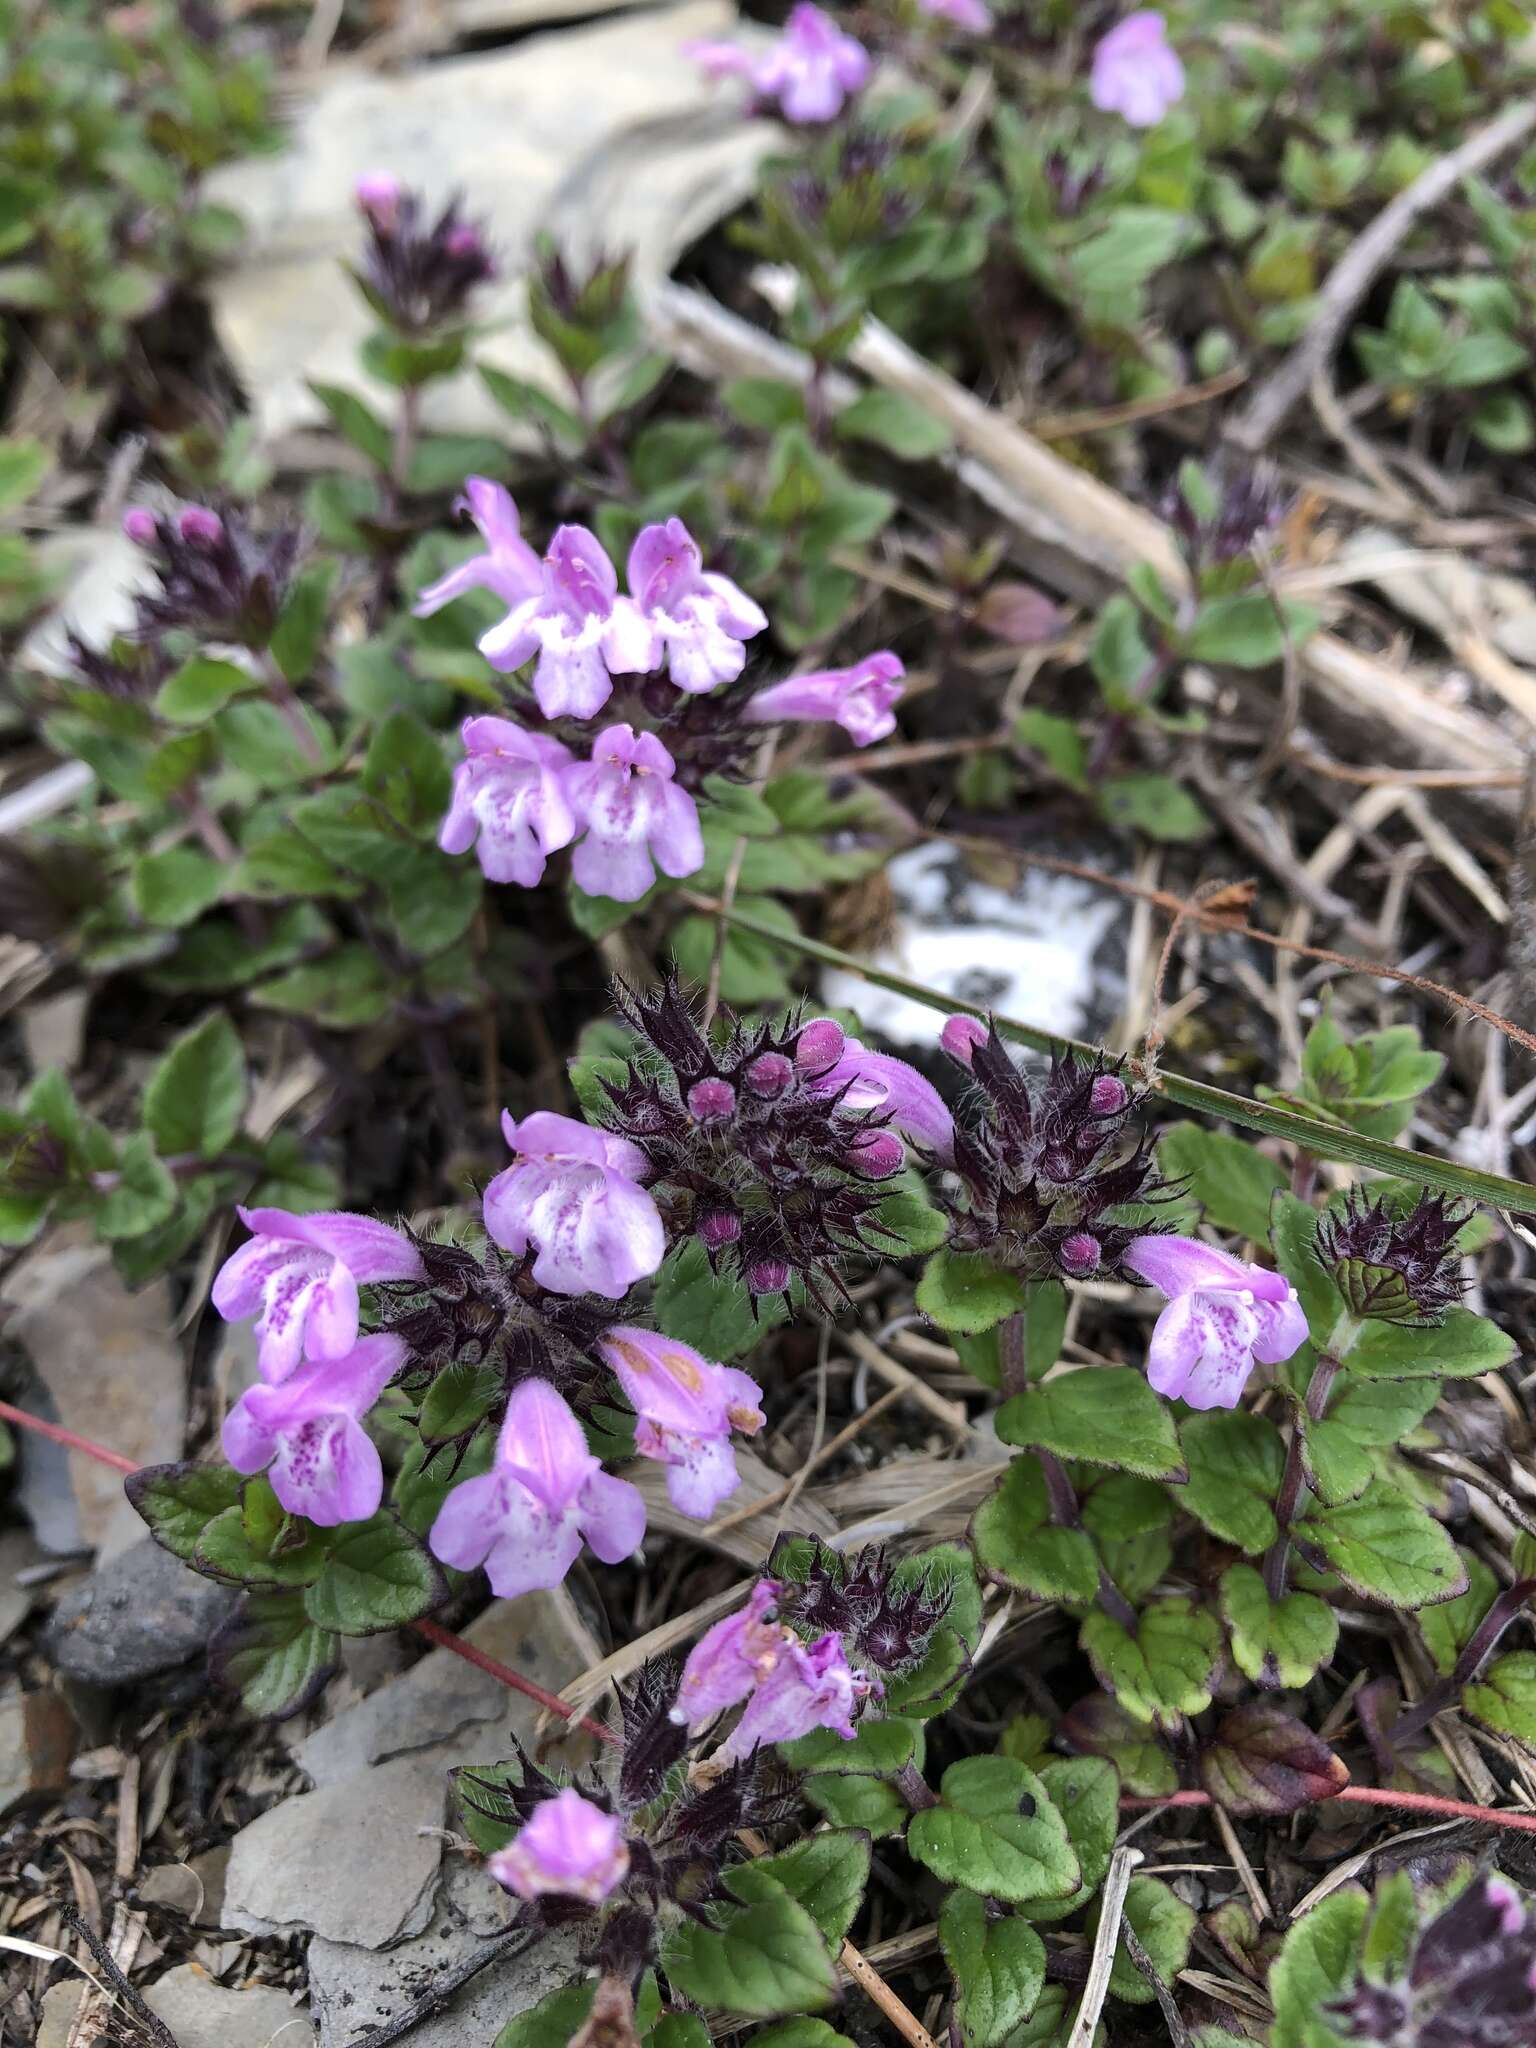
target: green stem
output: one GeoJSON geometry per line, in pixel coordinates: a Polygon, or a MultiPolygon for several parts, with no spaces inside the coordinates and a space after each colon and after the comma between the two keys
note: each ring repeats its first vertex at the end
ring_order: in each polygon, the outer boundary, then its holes
{"type": "MultiPolygon", "coordinates": [[[[1296,1520],[1305,1484],[1303,1420],[1298,1416],[1294,1425],[1274,1511],[1279,1532],[1265,1559],[1264,1574],[1266,1589],[1272,1601],[1283,1599],[1288,1588],[1291,1529],[1296,1520]]],[[[1344,1359],[1357,1341],[1365,1326],[1346,1311],[1340,1314],[1325,1348],[1317,1358],[1304,1401],[1306,1419],[1321,1422],[1344,1359]]]]}
{"type": "MultiPolygon", "coordinates": [[[[1075,1491],[1060,1459],[1053,1453],[1037,1447],[1034,1454],[1040,1461],[1047,1490],[1051,1520],[1058,1526],[1081,1531],[1082,1525],[1079,1503],[1075,1491]]],[[[1134,1607],[1117,1586],[1105,1566],[1099,1562],[1096,1600],[1102,1609],[1134,1638],[1139,1629],[1139,1619],[1134,1607]]]]}

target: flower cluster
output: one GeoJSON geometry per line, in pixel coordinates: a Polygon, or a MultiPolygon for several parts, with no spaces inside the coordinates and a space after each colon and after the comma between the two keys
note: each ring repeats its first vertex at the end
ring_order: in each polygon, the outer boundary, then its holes
{"type": "Polygon", "coordinates": [[[698,1641],[685,1665],[672,1718],[694,1732],[710,1724],[721,1714],[746,1701],[745,1711],[717,1753],[722,1760],[740,1761],[765,1744],[791,1741],[824,1727],[851,1741],[854,1735],[853,1717],[875,1686],[866,1674],[850,1666],[839,1634],[828,1629],[806,1644],[792,1627],[777,1618],[783,1587],[771,1578],[758,1581],[745,1608],[713,1625],[698,1641]]]}
{"type": "Polygon", "coordinates": [[[620,1080],[604,1078],[612,1122],[630,1154],[644,1158],[652,1185],[666,1192],[677,1229],[692,1229],[715,1263],[725,1258],[753,1296],[780,1293],[795,1275],[817,1299],[822,1282],[840,1290],[838,1267],[847,1256],[879,1249],[868,1235],[881,1199],[877,1184],[903,1167],[907,1138],[927,1153],[947,1157],[954,1127],[933,1087],[905,1062],[867,1050],[828,1018],[731,1027],[723,1037],[706,1038],[673,979],[652,995],[618,989],[617,1004],[645,1048],[620,1080]]]}
{"type": "Polygon", "coordinates": [[[950,1592],[932,1588],[925,1578],[903,1577],[883,1546],[871,1546],[848,1559],[815,1538],[780,1537],[767,1567],[784,1579],[780,1610],[797,1628],[809,1633],[832,1631],[852,1646],[860,1664],[886,1678],[898,1677],[917,1666],[927,1652],[932,1636],[950,1610],[950,1592]]]}
{"type": "Polygon", "coordinates": [[[766,49],[756,53],[730,41],[696,41],[685,47],[711,78],[739,77],[747,83],[753,108],[777,105],[784,119],[795,124],[821,124],[837,118],[847,101],[861,92],[871,76],[872,60],[863,45],[840,29],[829,15],[808,0],[800,0],[792,9],[782,34],[766,49]]]}
{"type": "Polygon", "coordinates": [[[152,553],[161,587],[136,594],[134,637],[148,640],[163,630],[184,628],[260,650],[268,644],[299,560],[301,537],[298,527],[285,523],[258,535],[239,513],[189,504],[173,518],[136,505],[124,514],[123,529],[130,541],[152,553]]]}
{"type": "MultiPolygon", "coordinates": [[[[767,628],[767,616],[734,582],[703,567],[703,555],[682,521],[676,517],[644,527],[630,550],[622,594],[616,569],[594,532],[577,524],[558,527],[542,559],[522,537],[517,507],[505,488],[471,476],[462,498],[487,547],[420,593],[415,613],[428,616],[472,589],[487,589],[507,607],[506,616],[479,639],[480,651],[504,674],[533,661],[531,692],[545,719],[591,720],[609,703],[617,676],[654,677],[665,667],[675,692],[688,699],[737,681],[747,660],[746,642],[767,628]]],[[[616,722],[597,734],[584,761],[559,739],[502,717],[476,716],[461,728],[466,755],[455,771],[452,802],[438,839],[445,852],[462,853],[473,847],[487,879],[532,887],[542,879],[549,855],[574,844],[572,877],[584,893],[632,903],[652,886],[658,870],[675,880],[696,872],[705,859],[697,803],[677,777],[678,761],[657,733],[616,722]]],[[[791,717],[839,720],[861,746],[892,731],[902,666],[893,655],[880,652],[852,669],[796,678],[761,693],[744,708],[757,721],[791,717]]]]}
{"type": "Polygon", "coordinates": [[[1444,1196],[1423,1194],[1406,1213],[1384,1201],[1370,1201],[1351,1189],[1342,1206],[1324,1213],[1317,1231],[1317,1254],[1352,1313],[1360,1318],[1413,1326],[1438,1325],[1466,1288],[1457,1238],[1470,1212],[1444,1196]]]}
{"type": "Polygon", "coordinates": [[[1392,2048],[1509,2048],[1536,2038],[1536,1922],[1529,1920],[1519,1893],[1500,1877],[1486,1876],[1475,1879],[1421,1931],[1405,1973],[1383,1982],[1373,1976],[1322,2009],[1330,2031],[1342,2042],[1392,2048]]]}
{"type": "Polygon", "coordinates": [[[462,202],[456,196],[433,218],[420,196],[409,191],[391,174],[376,171],[360,179],[354,192],[369,233],[361,268],[352,275],[373,310],[392,327],[404,335],[425,336],[464,318],[470,293],[496,274],[482,231],[462,217],[462,202]]]}

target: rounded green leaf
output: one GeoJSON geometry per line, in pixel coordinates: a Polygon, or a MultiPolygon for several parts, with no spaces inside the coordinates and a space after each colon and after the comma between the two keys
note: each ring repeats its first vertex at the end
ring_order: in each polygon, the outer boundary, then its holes
{"type": "Polygon", "coordinates": [[[1080,1882],[1081,1870],[1062,1819],[1040,1778],[1020,1763],[1002,1756],[964,1758],[944,1773],[939,1805],[914,1814],[907,1837],[909,1851],[943,1880],[1011,1902],[1071,1895],[1080,1882]]]}

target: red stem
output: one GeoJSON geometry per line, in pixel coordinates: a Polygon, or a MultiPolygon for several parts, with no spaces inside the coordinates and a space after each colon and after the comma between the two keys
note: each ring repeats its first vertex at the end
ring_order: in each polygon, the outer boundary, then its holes
{"type": "MultiPolygon", "coordinates": [[[[581,1715],[569,1704],[434,1622],[422,1619],[412,1624],[416,1633],[459,1656],[563,1719],[576,1721],[579,1726],[607,1744],[620,1745],[623,1739],[607,1726],[581,1715]]],[[[1338,1801],[1475,1821],[1536,1834],[1536,1815],[1488,1808],[1436,1796],[1349,1785],[1329,1797],[1338,1801]]],[[[0,1420],[46,1436],[125,1474],[139,1469],[132,1461],[73,1432],[0,1401],[0,1420]]],[[[1186,1790],[1155,1798],[1123,1796],[1118,1804],[1125,1809],[1194,1808],[1212,1805],[1210,1794],[1197,1790],[1186,1790]]]]}

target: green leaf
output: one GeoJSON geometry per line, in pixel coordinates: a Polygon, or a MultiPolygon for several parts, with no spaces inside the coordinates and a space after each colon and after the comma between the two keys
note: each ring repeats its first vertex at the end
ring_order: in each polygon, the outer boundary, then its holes
{"type": "Polygon", "coordinates": [[[1515,1340],[1491,1321],[1458,1304],[1450,1308],[1442,1326],[1426,1328],[1380,1323],[1369,1323],[1347,1358],[1347,1371],[1353,1376],[1393,1379],[1472,1377],[1502,1369],[1515,1356],[1515,1340]]]}
{"type": "Polygon", "coordinates": [[[890,1241],[890,1257],[920,1256],[931,1252],[944,1242],[949,1226],[946,1214],[927,1199],[920,1175],[908,1171],[897,1182],[887,1183],[891,1191],[883,1195],[875,1214],[864,1226],[868,1233],[890,1241]]]}
{"type": "Polygon", "coordinates": [[[1171,777],[1148,774],[1130,774],[1105,778],[1097,786],[1100,808],[1107,823],[1138,831],[1161,842],[1192,843],[1208,837],[1213,828],[1209,814],[1194,796],[1171,777]]]}
{"type": "Polygon", "coordinates": [[[1328,1604],[1311,1593],[1291,1592],[1278,1602],[1271,1601],[1261,1573],[1249,1565],[1233,1565],[1222,1576],[1218,1595],[1234,1661],[1248,1679],[1269,1688],[1300,1689],[1333,1656],[1338,1636],[1338,1619],[1328,1604]]]}
{"type": "MultiPolygon", "coordinates": [[[[1133,1876],[1124,1901],[1124,1917],[1140,1941],[1158,1977],[1169,1987],[1185,1965],[1198,1916],[1174,1894],[1170,1887],[1152,1876],[1133,1876]]],[[[1151,2004],[1156,1994],[1130,1958],[1122,1939],[1117,1945],[1110,1980],[1111,1994],[1131,2004],[1151,2004]]],[[[1099,1912],[1097,1905],[1088,1922],[1090,1939],[1097,1927],[1099,1912]]]]}
{"type": "Polygon", "coordinates": [[[1073,722],[1061,716],[1026,706],[1017,716],[1013,729],[1013,739],[1018,746],[1041,755],[1050,769],[1072,788],[1082,790],[1088,787],[1087,768],[1088,754],[1085,740],[1073,722]]]}
{"type": "Polygon", "coordinates": [[[323,559],[302,570],[295,579],[276,622],[269,646],[270,653],[287,682],[296,686],[310,677],[321,654],[327,630],[330,590],[335,566],[332,561],[323,559]]]}
{"type": "Polygon", "coordinates": [[[1347,1885],[1329,1895],[1292,1926],[1269,1973],[1268,1989],[1275,2013],[1272,2048],[1312,2048],[1309,2026],[1325,2005],[1347,1992],[1354,1980],[1356,1955],[1369,1908],[1368,1896],[1358,1886],[1347,1885]]]}
{"type": "Polygon", "coordinates": [[[1458,1656],[1499,1593],[1499,1583],[1489,1567],[1475,1553],[1461,1548],[1458,1553],[1467,1578],[1467,1590],[1454,1598],[1422,1610],[1417,1617],[1419,1628],[1439,1674],[1449,1676],[1454,1669],[1458,1656]]]}
{"type": "Polygon", "coordinates": [[[192,924],[220,898],[226,882],[226,867],[197,848],[175,845],[160,852],[141,855],[130,870],[129,895],[137,912],[150,923],[174,928],[192,924]]]}
{"type": "Polygon", "coordinates": [[[125,1479],[125,1493],[158,1544],[186,1563],[191,1561],[204,1530],[217,1516],[239,1504],[244,1478],[226,1465],[179,1463],[142,1467],[125,1479]]]}
{"type": "MultiPolygon", "coordinates": [[[[782,954],[765,942],[727,927],[720,955],[719,997],[723,1002],[742,1008],[789,1002],[791,991],[782,954]]],[[[672,931],[671,942],[678,971],[684,980],[703,988],[708,983],[719,927],[712,915],[694,914],[681,919],[672,931]]],[[[796,928],[794,913],[774,897],[752,898],[758,915],[782,928],[796,928]]]]}
{"type": "Polygon", "coordinates": [[[1375,1465],[1368,1454],[1332,1421],[1317,1422],[1302,1414],[1297,1419],[1304,1469],[1308,1482],[1325,1503],[1335,1504],[1358,1498],[1375,1474],[1375,1465]]]}
{"type": "Polygon", "coordinates": [[[237,1136],[245,1109],[247,1082],[245,1057],[239,1035],[225,1011],[216,1011],[174,1042],[150,1075],[142,1098],[145,1124],[163,1156],[190,1154],[212,1160],[225,1151],[237,1136]]]}
{"type": "Polygon", "coordinates": [[[803,425],[805,418],[805,401],[802,386],[768,377],[745,377],[728,381],[720,389],[720,399],[732,416],[742,424],[755,429],[770,431],[786,425],[803,425]]]}
{"type": "Polygon", "coordinates": [[[1488,1728],[1509,1736],[1528,1751],[1536,1755],[1536,1651],[1514,1651],[1494,1659],[1478,1682],[1467,1687],[1460,1702],[1464,1711],[1488,1728]]]}
{"type": "Polygon", "coordinates": [[[929,459],[943,453],[952,445],[953,435],[944,423],[916,402],[888,389],[869,388],[838,414],[834,423],[839,434],[870,441],[907,460],[929,459]]]}
{"type": "Polygon", "coordinates": [[[916,1291],[917,1307],[933,1322],[945,1330],[976,1335],[1026,1306],[1026,1284],[1013,1275],[1000,1271],[982,1256],[941,1249],[930,1257],[916,1291]]]}
{"type": "Polygon", "coordinates": [[[1119,592],[1107,601],[1099,616],[1089,654],[1090,667],[1109,705],[1115,709],[1134,713],[1141,708],[1141,685],[1152,665],[1152,653],[1144,637],[1142,617],[1133,599],[1119,592]]]}
{"type": "Polygon", "coordinates": [[[203,723],[236,697],[262,690],[261,677],[231,662],[200,654],[187,662],[163,683],[153,703],[157,716],[173,724],[196,725],[203,723]]]}
{"type": "Polygon", "coordinates": [[[1178,1787],[1179,1777],[1167,1748],[1148,1729],[1145,1723],[1132,1718],[1111,1698],[1096,1690],[1069,1710],[1062,1729],[1076,1751],[1104,1758],[1116,1767],[1124,1790],[1155,1799],[1170,1794],[1178,1787]]]}
{"type": "Polygon", "coordinates": [[[1287,603],[1282,609],[1267,591],[1259,590],[1215,598],[1203,605],[1187,642],[1187,651],[1193,659],[1254,670],[1280,662],[1285,654],[1287,628],[1293,645],[1299,645],[1315,628],[1319,618],[1312,609],[1287,603]]]}
{"type": "MultiPolygon", "coordinates": [[[[671,2014],[663,2017],[652,2031],[644,2037],[643,2048],[711,2048],[710,2033],[704,2021],[695,2014],[671,2014]]],[[[803,2048],[816,2048],[817,2042],[835,2045],[840,2038],[831,2032],[822,2021],[809,2019],[790,2023],[791,2030],[800,2026],[822,2029],[821,2035],[805,2034],[803,2048]]],[[[759,2034],[755,2039],[760,2043],[771,2037],[759,2034]]]]}
{"type": "Polygon", "coordinates": [[[1315,1343],[1326,1342],[1342,1309],[1342,1300],[1315,1254],[1319,1213],[1294,1195],[1284,1191],[1273,1198],[1269,1236],[1277,1267],[1296,1290],[1315,1343]]]}
{"type": "Polygon", "coordinates": [[[986,1578],[1041,1598],[1085,1602],[1092,1600],[1097,1589],[1099,1562],[1092,1542],[1084,1530],[1056,1526],[1050,1521],[1047,1491],[1038,1460],[1027,1456],[1013,1459],[995,1492],[976,1510],[971,1531],[978,1568],[986,1578]]]}
{"type": "Polygon", "coordinates": [[[1471,433],[1480,444],[1498,454],[1511,455],[1528,453],[1536,443],[1536,418],[1528,402],[1513,391],[1490,394],[1478,405],[1469,422],[1471,433]]]}
{"type": "Polygon", "coordinates": [[[1066,1900],[1028,1903],[1020,1910],[1035,1922],[1055,1921],[1085,1906],[1107,1873],[1118,1826],[1119,1776],[1112,1762],[1098,1756],[1054,1758],[1038,1767],[1038,1774],[1065,1823],[1082,1874],[1079,1889],[1066,1900]]]}
{"type": "Polygon", "coordinates": [[[852,1740],[845,1739],[834,1730],[820,1729],[779,1747],[786,1763],[794,1770],[812,1774],[892,1776],[910,1763],[922,1769],[925,1741],[922,1722],[901,1717],[861,1721],[852,1740]]]}
{"type": "Polygon", "coordinates": [[[52,459],[46,447],[38,440],[28,437],[8,437],[0,440],[0,512],[8,512],[25,503],[33,494],[52,466],[52,459]]]}
{"type": "Polygon", "coordinates": [[[325,1565],[328,1535],[300,1523],[297,1541],[288,1549],[254,1542],[243,1506],[229,1509],[212,1520],[201,1533],[192,1562],[197,1570],[218,1580],[256,1587],[303,1587],[313,1584],[325,1565]]]}
{"type": "Polygon", "coordinates": [[[493,2048],[562,2048],[589,2018],[598,1980],[594,1977],[558,1989],[542,1998],[538,2004],[511,2019],[497,2035],[493,2048]]]}
{"type": "Polygon", "coordinates": [[[946,1882],[1015,1903],[1033,1899],[1070,1896],[1082,1876],[1064,1824],[1040,1779],[1022,1764],[1002,1756],[974,1756],[950,1766],[941,1782],[940,1805],[915,1813],[908,1827],[907,1845],[910,1853],[946,1882]]]}
{"type": "Polygon", "coordinates": [[[1093,1367],[1059,1374],[1005,1402],[996,1415],[997,1436],[1006,1443],[1051,1451],[1060,1457],[1114,1467],[1150,1477],[1183,1476],[1179,1440],[1168,1408],[1137,1369],[1126,1367],[1093,1367]]]}
{"type": "MultiPolygon", "coordinates": [[[[854,2048],[854,2043],[819,2018],[801,2017],[753,2036],[751,2048],[854,2048]]],[[[646,2048],[696,2048],[691,2039],[670,2044],[659,2031],[647,2041],[646,2048]]],[[[709,2037],[701,2022],[695,2022],[700,2027],[697,2048],[709,2048],[709,2037]]]]}
{"type": "Polygon", "coordinates": [[[449,803],[452,775],[440,742],[414,715],[398,709],[378,724],[363,761],[362,786],[403,827],[414,834],[434,837],[449,803]]]}
{"type": "Polygon", "coordinates": [[[770,1856],[753,1858],[753,1874],[766,1874],[809,1913],[832,1950],[838,1949],[853,1923],[868,1882],[871,1859],[870,1835],[858,1829],[821,1830],[770,1856]]]}
{"type": "Polygon", "coordinates": [[[1030,2016],[1043,1987],[1046,1956],[1043,1942],[1027,1921],[1011,1916],[989,1922],[985,1901],[973,1891],[957,1889],[947,1897],[939,1917],[939,1939],[956,1988],[956,2010],[966,2048],[1002,2048],[1012,2030],[1030,2016]]]}
{"type": "Polygon", "coordinates": [[[1514,336],[1492,328],[1461,337],[1453,343],[1440,373],[1440,382],[1452,389],[1474,387],[1496,382],[1525,368],[1530,360],[1529,350],[1514,336]]]}
{"type": "Polygon", "coordinates": [[[1177,1499],[1214,1535],[1251,1555],[1262,1553],[1275,1541],[1278,1531],[1271,1505],[1280,1485],[1285,1455],[1279,1432],[1267,1419],[1239,1411],[1192,1414],[1182,1425],[1181,1436],[1189,1477],[1177,1499]]]}
{"type": "Polygon", "coordinates": [[[161,1226],[171,1217],[179,1200],[175,1180],[155,1153],[150,1135],[140,1131],[126,1140],[118,1161],[119,1182],[96,1202],[95,1218],[98,1235],[107,1240],[133,1239],[161,1226]]]}
{"type": "Polygon", "coordinates": [[[256,1006],[298,1015],[327,1028],[346,1030],[377,1022],[392,1006],[392,988],[383,965],[371,948],[359,941],[339,946],[319,961],[292,970],[258,986],[249,998],[256,1006]]]}
{"type": "Polygon", "coordinates": [[[300,1594],[283,1591],[248,1595],[209,1641],[209,1671],[215,1682],[237,1692],[244,1710],[261,1719],[280,1719],[300,1711],[316,1697],[339,1661],[339,1639],[309,1622],[300,1594]]]}
{"type": "Polygon", "coordinates": [[[513,377],[484,364],[479,364],[478,372],[492,399],[515,420],[530,419],[548,432],[578,448],[585,444],[586,431],[577,415],[541,387],[526,380],[513,377]]]}
{"type": "Polygon", "coordinates": [[[441,1442],[461,1436],[474,1428],[490,1411],[505,1390],[505,1374],[499,1367],[456,1362],[443,1369],[433,1380],[422,1403],[418,1425],[422,1438],[429,1442],[441,1442]]]}
{"type": "Polygon", "coordinates": [[[1444,1528],[1405,1494],[1383,1480],[1375,1480],[1357,1500],[1333,1506],[1314,1502],[1295,1532],[1299,1541],[1316,1547],[1351,1590],[1394,1607],[1416,1608],[1452,1597],[1464,1589],[1465,1578],[1453,1543],[1444,1528]]]}
{"type": "Polygon", "coordinates": [[[377,469],[388,472],[393,456],[393,436],[388,426],[356,395],[342,388],[311,380],[310,388],[343,437],[362,452],[377,469]]]}
{"type": "Polygon", "coordinates": [[[1211,1223],[1224,1230],[1234,1231],[1258,1244],[1268,1242],[1273,1194],[1286,1186],[1286,1176],[1278,1163],[1248,1143],[1188,1121],[1171,1126],[1162,1133],[1157,1148],[1159,1166],[1168,1178],[1185,1180],[1211,1223]]]}
{"type": "Polygon", "coordinates": [[[366,1635],[405,1625],[442,1603],[447,1595],[446,1582],[421,1541],[392,1514],[383,1510],[365,1522],[343,1525],[320,1577],[305,1593],[305,1609],[318,1627],[347,1635],[366,1635]]]}
{"type": "Polygon", "coordinates": [[[178,1260],[203,1237],[214,1210],[221,1199],[221,1178],[210,1173],[178,1182],[179,1203],[165,1222],[150,1230],[113,1244],[113,1262],[125,1285],[134,1290],[178,1260]]]}
{"type": "Polygon", "coordinates": [[[1289,1814],[1335,1796],[1348,1782],[1348,1769],[1323,1740],[1273,1699],[1249,1702],[1225,1714],[1202,1746],[1199,1761],[1200,1782],[1218,1804],[1237,1817],[1289,1814]]]}
{"type": "Polygon", "coordinates": [[[657,1325],[664,1335],[693,1347],[717,1362],[727,1362],[754,1348],[765,1333],[784,1321],[787,1313],[780,1296],[759,1298],[755,1317],[751,1299],[742,1283],[727,1273],[712,1273],[707,1253],[697,1238],[689,1237],[668,1255],[657,1276],[653,1305],[657,1325]]]}
{"type": "Polygon", "coordinates": [[[905,1828],[910,1811],[907,1803],[890,1783],[870,1776],[841,1777],[827,1773],[808,1777],[801,1786],[805,1799],[835,1825],[860,1829],[876,1839],[899,1833],[905,1828]]]}
{"type": "Polygon", "coordinates": [[[1154,1601],[1140,1614],[1137,1635],[1131,1636],[1122,1624],[1097,1608],[1083,1622],[1080,1641],[1102,1685],[1133,1718],[1162,1727],[1176,1726],[1181,1716],[1194,1716],[1210,1704],[1221,1656],[1220,1630],[1212,1615],[1186,1599],[1154,1601]]]}
{"type": "Polygon", "coordinates": [[[675,1930],[662,1946],[661,1966],[674,1987],[700,2005],[760,2017],[799,2013],[831,2002],[837,1985],[831,1955],[812,1915],[759,1866],[750,1864],[733,1869],[725,1880],[742,1905],[724,1910],[719,1931],[690,1923],[675,1930]]]}

